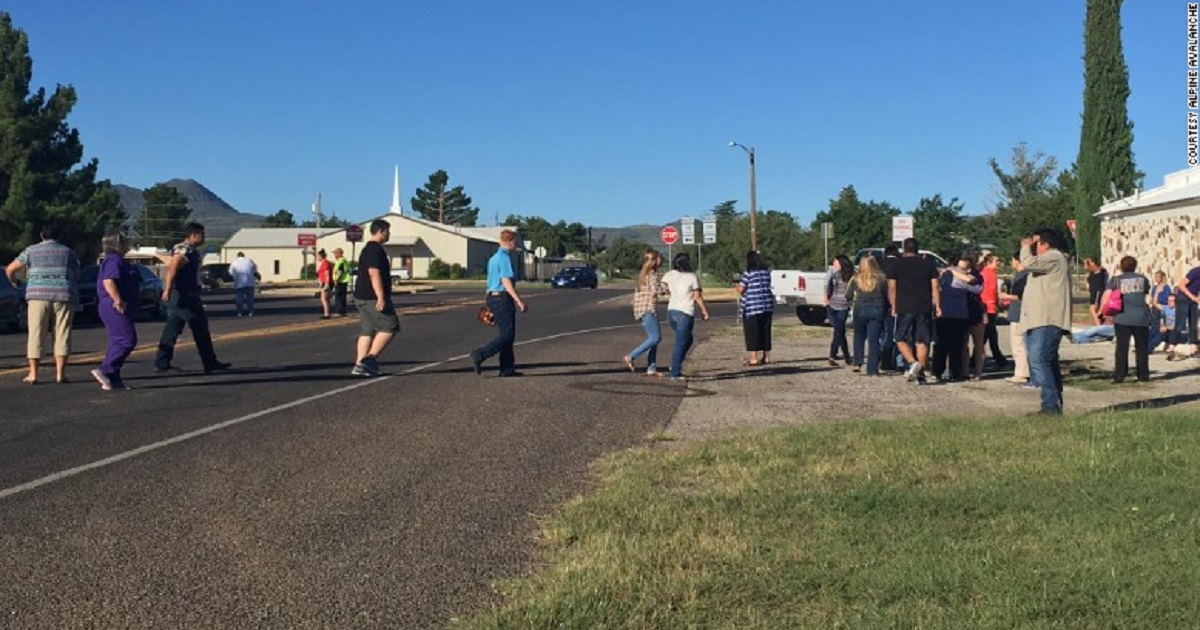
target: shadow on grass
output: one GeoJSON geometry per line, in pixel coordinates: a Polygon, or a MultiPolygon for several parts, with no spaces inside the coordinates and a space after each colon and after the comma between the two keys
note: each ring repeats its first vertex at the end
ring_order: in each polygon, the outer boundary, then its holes
{"type": "Polygon", "coordinates": [[[1200,394],[1183,394],[1179,395],[1162,397],[1117,404],[1106,407],[1096,410],[1098,412],[1115,412],[1164,408],[1193,402],[1200,401],[1200,394]]]}

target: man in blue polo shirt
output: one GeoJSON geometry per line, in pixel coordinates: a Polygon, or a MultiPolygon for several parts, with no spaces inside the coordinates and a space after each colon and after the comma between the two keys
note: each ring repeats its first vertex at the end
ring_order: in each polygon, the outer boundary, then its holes
{"type": "Polygon", "coordinates": [[[510,230],[503,230],[500,235],[499,242],[500,247],[488,261],[488,276],[486,302],[488,309],[494,314],[497,328],[497,337],[487,344],[473,351],[470,356],[474,370],[479,375],[482,371],[481,364],[494,355],[499,355],[499,377],[515,377],[523,375],[515,370],[515,358],[513,349],[516,333],[516,323],[515,316],[517,311],[524,312],[526,307],[515,288],[515,274],[512,261],[512,254],[516,246],[516,233],[510,230]]]}

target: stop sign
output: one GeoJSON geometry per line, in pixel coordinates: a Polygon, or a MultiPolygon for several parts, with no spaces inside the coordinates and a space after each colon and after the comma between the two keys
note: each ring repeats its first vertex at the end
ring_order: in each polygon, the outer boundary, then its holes
{"type": "Polygon", "coordinates": [[[361,242],[363,235],[363,230],[360,225],[352,224],[346,227],[346,238],[347,242],[361,242]]]}
{"type": "Polygon", "coordinates": [[[661,232],[661,238],[663,243],[669,245],[673,244],[678,240],[679,236],[678,230],[673,226],[664,226],[661,232]]]}

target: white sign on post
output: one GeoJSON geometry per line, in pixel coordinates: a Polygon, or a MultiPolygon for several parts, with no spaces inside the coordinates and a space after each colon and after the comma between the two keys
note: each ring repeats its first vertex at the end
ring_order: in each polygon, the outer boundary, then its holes
{"type": "Polygon", "coordinates": [[[703,244],[712,244],[716,243],[717,226],[716,217],[712,215],[708,215],[703,218],[703,244]]]}
{"type": "Polygon", "coordinates": [[[681,229],[680,229],[683,245],[690,245],[695,243],[695,220],[691,217],[683,217],[681,220],[681,229]]]}
{"type": "Polygon", "coordinates": [[[914,236],[914,224],[912,216],[897,216],[892,218],[892,241],[901,241],[914,236]]]}

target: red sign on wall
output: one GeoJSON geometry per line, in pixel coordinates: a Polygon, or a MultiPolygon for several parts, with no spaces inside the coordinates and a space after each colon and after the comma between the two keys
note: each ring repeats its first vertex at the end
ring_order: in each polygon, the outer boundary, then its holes
{"type": "Polygon", "coordinates": [[[317,242],[317,235],[310,233],[301,233],[297,235],[297,247],[315,247],[317,242]]]}

